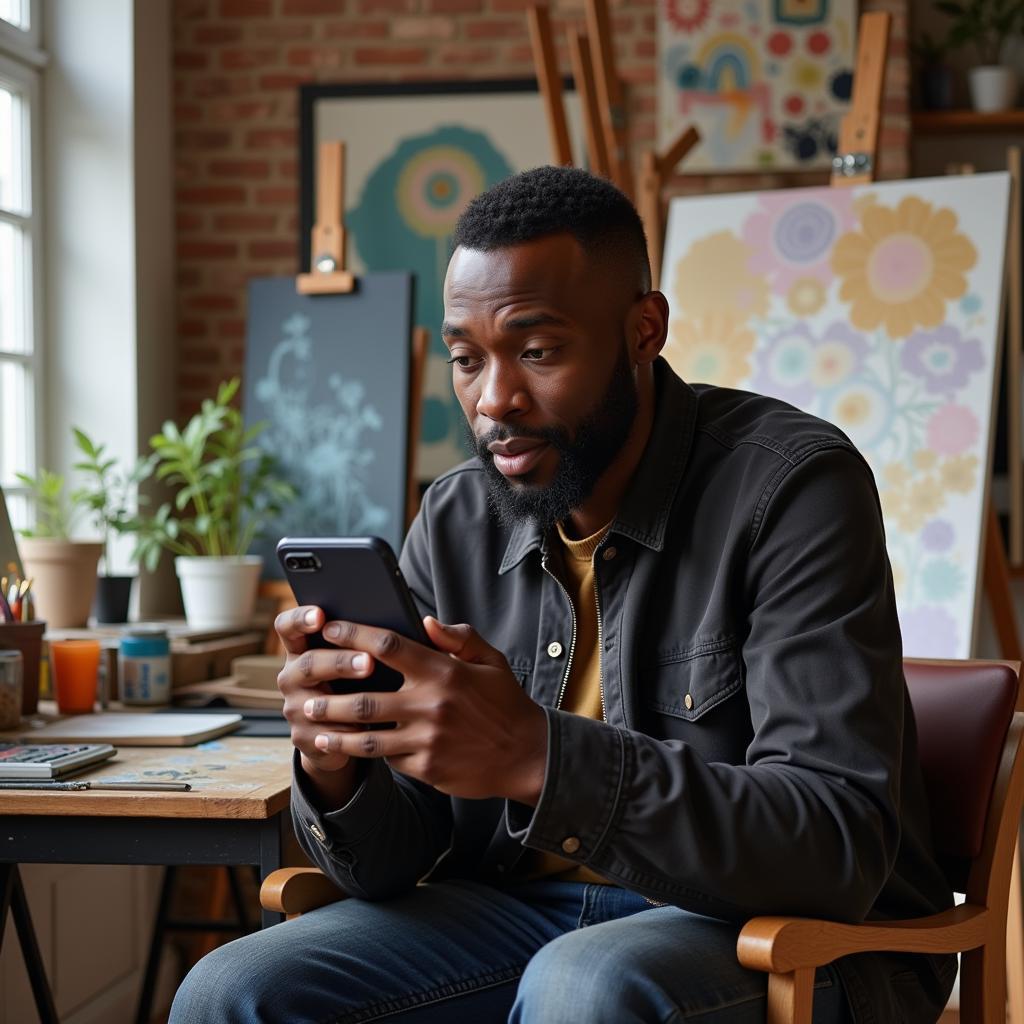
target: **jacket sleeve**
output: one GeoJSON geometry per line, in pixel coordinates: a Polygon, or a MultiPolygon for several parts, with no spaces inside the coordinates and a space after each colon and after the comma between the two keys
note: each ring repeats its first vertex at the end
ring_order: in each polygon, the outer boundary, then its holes
{"type": "Polygon", "coordinates": [[[746,575],[747,635],[741,647],[753,733],[744,764],[704,763],[684,741],[665,740],[549,709],[549,754],[545,784],[536,810],[509,804],[509,830],[528,845],[572,857],[622,885],[696,912],[739,921],[760,913],[804,914],[853,921],[867,915],[892,868],[900,841],[899,782],[901,767],[904,703],[901,643],[879,505],[870,470],[856,454],[842,448],[818,452],[790,469],[779,485],[763,494],[751,532],[746,575]]]}
{"type": "MultiPolygon", "coordinates": [[[[340,809],[325,811],[318,809],[296,753],[294,764],[291,807],[296,836],[308,856],[348,895],[369,899],[384,899],[415,885],[451,845],[452,821],[451,799],[434,789],[391,769],[382,759],[367,760],[360,768],[360,781],[350,801],[340,809]]],[[[425,511],[412,524],[402,552],[401,567],[422,615],[434,613],[434,604],[425,511]]]]}

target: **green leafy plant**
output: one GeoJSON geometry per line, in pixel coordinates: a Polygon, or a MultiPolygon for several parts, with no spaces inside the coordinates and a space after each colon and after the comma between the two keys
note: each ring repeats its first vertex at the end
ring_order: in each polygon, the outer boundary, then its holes
{"type": "Polygon", "coordinates": [[[17,479],[30,489],[35,502],[36,520],[35,527],[19,531],[27,538],[36,538],[68,540],[75,518],[76,511],[68,495],[64,493],[65,476],[41,468],[35,477],[21,473],[15,474],[17,479]]]}
{"type": "Polygon", "coordinates": [[[173,503],[162,504],[153,517],[141,518],[133,524],[139,538],[135,554],[151,571],[157,564],[162,549],[186,556],[243,556],[267,522],[278,515],[286,503],[294,498],[294,489],[276,475],[274,458],[254,442],[267,424],[259,423],[245,429],[241,412],[231,404],[240,386],[237,378],[220,384],[216,398],[204,400],[200,409],[181,430],[170,420],[164,423],[160,433],[150,438],[156,477],[176,489],[173,503]]]}
{"type": "Polygon", "coordinates": [[[911,43],[911,52],[917,60],[922,68],[929,68],[941,65],[950,48],[949,39],[937,39],[927,32],[922,32],[916,41],[911,43]]]}
{"type": "Polygon", "coordinates": [[[958,48],[968,44],[975,44],[982,66],[998,65],[1004,42],[1024,20],[1024,6],[1017,0],[936,0],[935,8],[953,18],[947,37],[947,43],[950,48],[958,48]]]}
{"type": "Polygon", "coordinates": [[[152,457],[138,459],[132,469],[126,472],[120,469],[115,458],[107,456],[105,445],[95,443],[79,428],[72,427],[75,442],[83,458],[73,467],[85,475],[86,483],[71,494],[72,503],[91,513],[94,525],[102,535],[105,573],[110,574],[111,564],[111,541],[114,534],[132,532],[134,520],[131,506],[139,484],[151,475],[156,460],[152,457]]]}

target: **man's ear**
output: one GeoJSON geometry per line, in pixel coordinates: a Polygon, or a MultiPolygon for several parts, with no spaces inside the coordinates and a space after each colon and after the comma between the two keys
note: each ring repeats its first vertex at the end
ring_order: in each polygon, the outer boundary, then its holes
{"type": "Polygon", "coordinates": [[[631,356],[634,363],[640,365],[653,363],[663,349],[667,338],[669,315],[669,308],[667,300],[661,292],[652,290],[643,295],[635,304],[633,326],[631,341],[631,356]]]}

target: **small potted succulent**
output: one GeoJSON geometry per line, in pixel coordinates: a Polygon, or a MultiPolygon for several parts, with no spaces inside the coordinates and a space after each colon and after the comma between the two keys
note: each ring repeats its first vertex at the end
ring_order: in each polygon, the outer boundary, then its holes
{"type": "Polygon", "coordinates": [[[263,558],[248,554],[249,548],[265,523],[277,517],[294,495],[293,488],[274,473],[274,458],[253,442],[266,426],[261,423],[245,429],[241,412],[231,404],[241,383],[235,378],[220,385],[215,399],[207,399],[182,430],[169,420],[150,441],[156,478],[176,490],[173,502],[165,503],[150,517],[141,517],[131,524],[138,537],[135,555],[152,571],[163,549],[173,552],[189,625],[204,628],[235,628],[250,624],[263,558]]]}
{"type": "Polygon", "coordinates": [[[136,497],[139,484],[153,472],[153,458],[139,458],[129,472],[122,471],[118,466],[117,460],[107,455],[105,445],[94,443],[82,430],[72,427],[75,441],[82,457],[73,467],[84,475],[86,482],[72,494],[72,502],[92,515],[94,527],[102,534],[102,558],[103,572],[98,576],[93,612],[98,623],[127,623],[131,591],[135,575],[116,575],[112,573],[111,547],[114,534],[131,532],[133,501],[136,497]]]}
{"type": "Polygon", "coordinates": [[[26,576],[33,579],[32,594],[37,618],[46,620],[51,628],[73,628],[86,626],[97,582],[97,566],[104,547],[101,542],[73,540],[71,535],[79,510],[65,491],[65,477],[41,468],[37,475],[17,474],[17,478],[30,489],[35,505],[35,526],[21,531],[20,551],[26,576]]]}
{"type": "Polygon", "coordinates": [[[935,8],[953,18],[946,41],[952,49],[973,43],[981,63],[968,71],[968,84],[973,107],[982,113],[1009,109],[1015,107],[1018,85],[1015,70],[1001,63],[1005,43],[1024,22],[1024,4],[1019,0],[936,0],[935,8]]]}

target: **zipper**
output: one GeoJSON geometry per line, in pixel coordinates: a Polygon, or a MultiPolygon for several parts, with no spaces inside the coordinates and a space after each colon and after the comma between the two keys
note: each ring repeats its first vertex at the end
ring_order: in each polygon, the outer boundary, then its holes
{"type": "Polygon", "coordinates": [[[599,688],[602,720],[607,722],[603,670],[603,652],[604,648],[603,633],[603,625],[597,575],[597,551],[595,551],[592,561],[592,569],[595,604],[597,616],[597,631],[599,666],[599,688]]]}
{"type": "Polygon", "coordinates": [[[577,638],[577,623],[574,605],[568,592],[557,575],[548,568],[548,561],[546,553],[542,558],[542,568],[556,583],[563,594],[569,606],[572,617],[572,631],[569,651],[556,703],[554,709],[560,709],[566,692],[577,638]]]}

